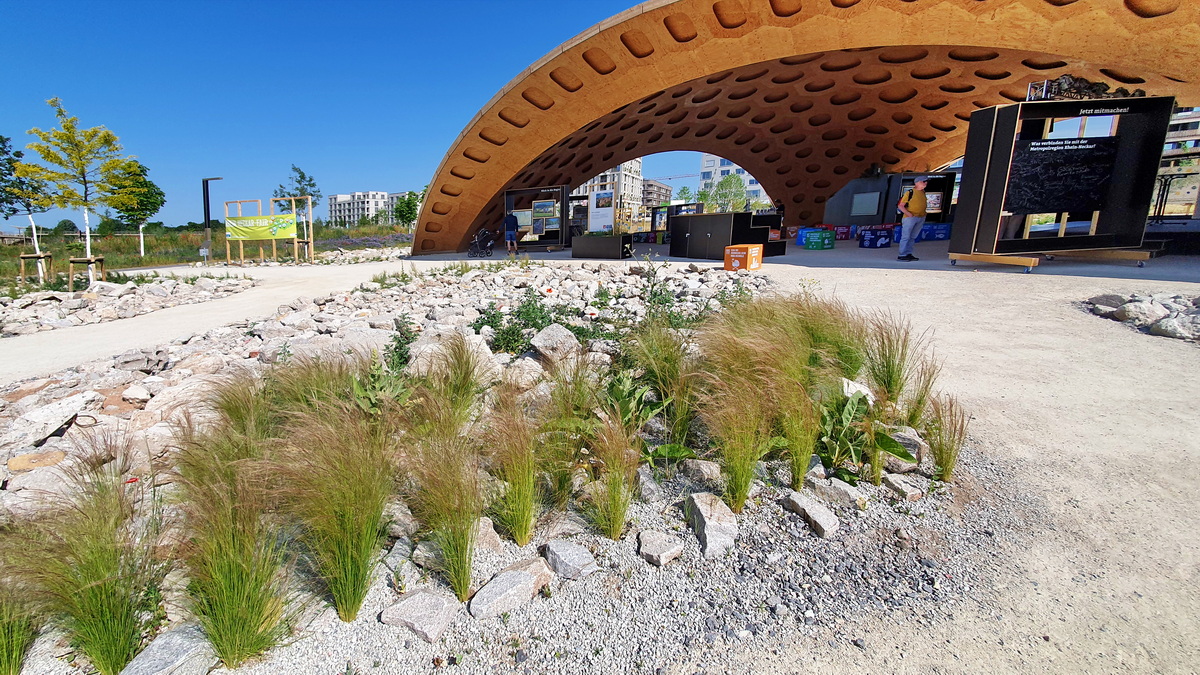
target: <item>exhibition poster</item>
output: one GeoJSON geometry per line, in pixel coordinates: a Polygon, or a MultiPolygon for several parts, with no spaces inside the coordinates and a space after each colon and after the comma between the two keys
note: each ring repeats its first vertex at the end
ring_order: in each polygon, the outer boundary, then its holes
{"type": "Polygon", "coordinates": [[[533,202],[532,217],[536,219],[541,218],[555,217],[559,215],[556,200],[536,200],[533,202]]]}
{"type": "Polygon", "coordinates": [[[518,230],[526,232],[532,228],[532,210],[515,210],[511,213],[517,218],[518,230]]]}
{"type": "Polygon", "coordinates": [[[589,203],[588,228],[589,233],[612,233],[614,223],[614,200],[612,191],[592,193],[589,203]]]}

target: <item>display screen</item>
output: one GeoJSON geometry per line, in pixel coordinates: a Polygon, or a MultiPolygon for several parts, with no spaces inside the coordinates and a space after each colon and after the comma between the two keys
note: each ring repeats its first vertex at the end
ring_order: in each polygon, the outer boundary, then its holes
{"type": "Polygon", "coordinates": [[[863,193],[857,193],[853,195],[850,216],[869,216],[878,214],[880,196],[881,192],[865,192],[863,193]]]}

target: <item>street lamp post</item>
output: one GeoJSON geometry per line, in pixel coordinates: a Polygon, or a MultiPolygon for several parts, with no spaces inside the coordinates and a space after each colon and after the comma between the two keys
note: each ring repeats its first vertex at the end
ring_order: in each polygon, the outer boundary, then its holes
{"type": "Polygon", "coordinates": [[[214,177],[212,178],[204,178],[202,181],[205,239],[204,245],[206,252],[205,261],[206,263],[211,255],[211,248],[212,244],[210,220],[209,190],[208,183],[211,181],[222,180],[222,177],[214,177]]]}

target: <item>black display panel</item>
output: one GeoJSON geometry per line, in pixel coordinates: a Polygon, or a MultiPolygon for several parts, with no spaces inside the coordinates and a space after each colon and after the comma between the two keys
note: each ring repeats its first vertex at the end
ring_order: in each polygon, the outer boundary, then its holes
{"type": "Polygon", "coordinates": [[[1114,137],[1038,140],[1018,140],[1013,154],[1004,206],[1005,211],[1023,214],[1066,211],[1095,211],[1105,207],[1118,149],[1118,139],[1114,137]]]}

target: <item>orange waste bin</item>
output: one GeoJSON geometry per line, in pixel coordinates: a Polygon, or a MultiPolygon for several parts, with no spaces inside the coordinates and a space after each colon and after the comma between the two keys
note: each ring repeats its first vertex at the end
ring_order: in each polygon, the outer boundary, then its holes
{"type": "Polygon", "coordinates": [[[725,247],[725,270],[734,271],[743,269],[752,270],[757,270],[761,268],[763,255],[763,244],[744,244],[725,247]]]}

